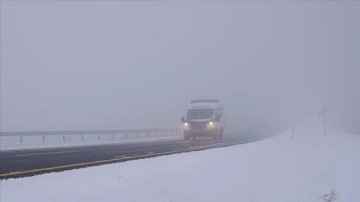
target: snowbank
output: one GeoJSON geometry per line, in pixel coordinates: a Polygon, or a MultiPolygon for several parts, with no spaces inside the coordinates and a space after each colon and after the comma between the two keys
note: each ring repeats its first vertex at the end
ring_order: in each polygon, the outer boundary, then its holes
{"type": "Polygon", "coordinates": [[[285,132],[275,137],[266,140],[235,146],[159,157],[87,168],[18,179],[2,180],[0,191],[0,202],[25,201],[43,202],[100,201],[198,201],[323,201],[327,200],[348,201],[360,201],[360,196],[357,192],[360,178],[360,136],[341,132],[331,131],[324,137],[320,127],[316,126],[305,129],[296,129],[295,140],[291,140],[291,131],[285,132]]]}

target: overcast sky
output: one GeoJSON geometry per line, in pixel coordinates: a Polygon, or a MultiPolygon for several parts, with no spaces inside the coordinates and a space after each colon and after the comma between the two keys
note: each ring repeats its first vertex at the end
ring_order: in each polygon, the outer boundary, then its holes
{"type": "Polygon", "coordinates": [[[119,129],[177,127],[189,101],[196,98],[217,98],[224,102],[230,127],[238,127],[244,119],[269,119],[280,116],[296,116],[299,112],[316,115],[324,103],[336,114],[354,111],[359,112],[360,42],[360,3],[355,1],[343,2],[290,2],[202,1],[169,2],[157,1],[146,2],[114,1],[78,1],[72,2],[48,1],[1,1],[1,104],[0,109],[1,131],[45,130],[119,129]]]}

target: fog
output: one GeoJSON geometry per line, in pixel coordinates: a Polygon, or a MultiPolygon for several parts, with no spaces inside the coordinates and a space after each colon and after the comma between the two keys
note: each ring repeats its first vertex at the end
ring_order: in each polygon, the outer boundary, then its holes
{"type": "Polygon", "coordinates": [[[180,117],[184,115],[187,104],[191,99],[206,98],[217,98],[224,103],[229,131],[284,123],[302,116],[316,116],[324,104],[328,107],[332,114],[343,126],[355,128],[360,124],[360,58],[360,2],[286,2],[200,1],[172,2],[86,1],[67,2],[51,1],[1,1],[1,104],[0,109],[1,131],[46,130],[136,129],[141,128],[168,128],[180,126],[180,117]]]}

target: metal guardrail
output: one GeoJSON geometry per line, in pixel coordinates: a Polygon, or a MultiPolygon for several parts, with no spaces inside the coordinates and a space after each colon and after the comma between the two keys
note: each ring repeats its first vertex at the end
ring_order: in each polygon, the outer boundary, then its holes
{"type": "Polygon", "coordinates": [[[96,130],[74,131],[32,131],[10,132],[0,132],[0,137],[18,137],[21,144],[23,141],[23,137],[32,136],[42,136],[42,141],[45,142],[46,136],[62,136],[65,143],[66,139],[66,136],[79,135],[81,136],[81,141],[84,141],[84,136],[89,135],[97,135],[97,138],[100,142],[101,136],[108,135],[112,135],[112,140],[115,140],[116,136],[123,135],[123,139],[128,139],[132,135],[138,138],[145,137],[149,138],[152,133],[152,137],[175,136],[181,134],[181,129],[168,128],[166,129],[145,129],[123,130],[96,130]]]}

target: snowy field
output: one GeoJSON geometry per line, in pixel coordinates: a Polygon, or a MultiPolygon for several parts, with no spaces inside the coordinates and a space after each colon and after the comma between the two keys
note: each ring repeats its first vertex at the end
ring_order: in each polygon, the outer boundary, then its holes
{"type": "Polygon", "coordinates": [[[174,139],[182,139],[181,133],[156,133],[152,132],[148,134],[144,133],[135,134],[137,133],[123,134],[117,134],[114,136],[111,134],[102,134],[99,136],[95,134],[75,135],[47,135],[44,137],[40,135],[38,136],[22,136],[22,142],[20,142],[20,137],[18,136],[10,137],[12,136],[0,136],[0,150],[4,151],[7,150],[33,149],[44,148],[69,147],[80,146],[84,146],[106,144],[117,144],[121,143],[142,142],[156,141],[174,139]]]}
{"type": "Polygon", "coordinates": [[[291,131],[284,132],[275,137],[260,141],[236,146],[159,157],[113,164],[42,175],[17,179],[1,180],[0,202],[18,202],[22,201],[39,202],[58,202],[85,201],[89,202],[110,201],[157,201],[161,202],[194,201],[293,201],[340,201],[351,202],[360,201],[359,187],[360,177],[360,136],[333,130],[329,130],[327,136],[323,136],[321,125],[316,122],[315,125],[308,124],[306,128],[297,124],[295,139],[291,139],[291,131]]]}

